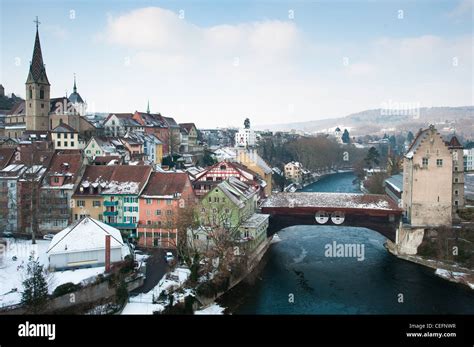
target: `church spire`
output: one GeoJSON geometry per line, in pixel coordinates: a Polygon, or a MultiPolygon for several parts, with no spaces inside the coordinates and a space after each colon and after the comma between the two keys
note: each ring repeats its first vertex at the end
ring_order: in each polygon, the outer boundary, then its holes
{"type": "Polygon", "coordinates": [[[74,72],[74,80],[73,93],[77,93],[76,80],[76,75],[74,72]]]}
{"type": "Polygon", "coordinates": [[[36,82],[43,83],[49,85],[49,82],[47,77],[46,72],[45,66],[43,60],[39,35],[39,25],[40,23],[37,16],[35,22],[36,24],[36,34],[34,47],[32,59],[30,66],[27,82],[36,82]]]}
{"type": "Polygon", "coordinates": [[[147,114],[150,114],[149,100],[148,99],[147,106],[147,114]]]}

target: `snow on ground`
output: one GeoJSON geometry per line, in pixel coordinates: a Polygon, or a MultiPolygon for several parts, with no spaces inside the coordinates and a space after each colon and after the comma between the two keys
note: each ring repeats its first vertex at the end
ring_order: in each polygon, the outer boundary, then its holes
{"type": "Polygon", "coordinates": [[[472,289],[474,289],[474,283],[470,282],[469,282],[468,278],[471,277],[467,274],[462,272],[456,272],[438,268],[437,270],[436,268],[435,274],[440,277],[457,283],[463,283],[467,285],[472,289]]]}
{"type": "MultiPolygon", "coordinates": [[[[185,268],[179,268],[169,273],[165,274],[155,287],[146,293],[140,293],[139,295],[129,298],[129,301],[122,312],[122,314],[153,314],[154,311],[160,311],[164,310],[164,305],[154,303],[159,297],[162,292],[168,293],[173,290],[181,287],[188,278],[190,274],[190,270],[185,268]]],[[[174,294],[175,302],[184,300],[187,295],[192,295],[191,290],[185,290],[185,294],[176,293],[174,294]]]]}
{"type": "MultiPolygon", "coordinates": [[[[5,248],[0,248],[0,307],[12,305],[20,303],[21,299],[21,293],[23,289],[22,283],[26,278],[26,270],[29,256],[33,251],[35,256],[44,267],[48,268],[48,256],[46,252],[51,241],[43,240],[37,240],[36,244],[32,245],[30,240],[22,240],[11,238],[6,238],[7,244],[5,248]],[[16,261],[11,258],[17,257],[16,261]]],[[[51,294],[57,286],[68,282],[79,283],[84,280],[98,275],[104,272],[104,267],[98,267],[94,268],[89,268],[65,271],[49,272],[47,276],[49,291],[51,294]]]]}
{"type": "Polygon", "coordinates": [[[195,311],[195,314],[198,315],[220,315],[224,314],[224,312],[225,308],[222,307],[215,303],[211,305],[204,309],[195,311]]]}
{"type": "Polygon", "coordinates": [[[271,239],[271,244],[280,242],[282,241],[280,237],[279,238],[278,234],[274,234],[272,240],[271,239]]]}

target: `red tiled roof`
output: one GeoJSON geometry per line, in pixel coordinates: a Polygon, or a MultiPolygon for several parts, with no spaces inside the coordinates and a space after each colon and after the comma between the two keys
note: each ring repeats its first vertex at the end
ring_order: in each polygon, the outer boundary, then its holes
{"type": "Polygon", "coordinates": [[[113,173],[111,177],[111,181],[122,182],[139,182],[139,191],[144,186],[149,176],[152,171],[152,167],[144,165],[119,165],[111,167],[115,170],[113,170],[113,173]]]}
{"type": "MultiPolygon", "coordinates": [[[[66,151],[57,151],[54,155],[52,159],[46,176],[50,176],[70,174],[65,181],[64,184],[73,183],[75,182],[81,166],[83,158],[80,150],[70,150],[66,151]]],[[[49,181],[44,183],[49,184],[49,181]]]]}
{"type": "Polygon", "coordinates": [[[195,124],[193,123],[180,123],[179,126],[185,129],[189,132],[190,132],[193,127],[196,128],[195,124]]]}
{"type": "Polygon", "coordinates": [[[11,163],[15,164],[36,165],[41,165],[44,167],[48,167],[54,154],[53,150],[47,148],[44,142],[34,142],[27,145],[18,147],[19,155],[15,155],[11,163]]]}
{"type": "Polygon", "coordinates": [[[155,196],[172,195],[176,193],[183,193],[187,184],[191,185],[188,175],[185,173],[169,172],[171,173],[153,172],[150,177],[148,183],[142,193],[142,195],[155,196]]]}
{"type": "Polygon", "coordinates": [[[15,152],[15,148],[0,148],[0,169],[2,169],[8,165],[13,156],[15,152]]]}
{"type": "Polygon", "coordinates": [[[455,135],[451,138],[451,139],[448,144],[450,146],[448,147],[455,148],[461,148],[463,147],[455,135]]]}

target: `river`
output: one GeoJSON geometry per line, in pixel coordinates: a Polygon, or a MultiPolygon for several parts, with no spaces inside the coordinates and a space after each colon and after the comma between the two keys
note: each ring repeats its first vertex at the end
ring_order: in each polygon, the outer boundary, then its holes
{"type": "MultiPolygon", "coordinates": [[[[361,228],[338,226],[295,226],[281,230],[278,234],[281,241],[272,245],[265,256],[258,272],[254,274],[252,283],[241,283],[226,294],[219,302],[234,314],[474,314],[474,292],[467,287],[444,280],[434,275],[434,270],[399,259],[387,252],[384,247],[385,238],[373,230],[361,228]],[[330,257],[325,257],[325,246],[334,242],[341,244],[358,244],[364,246],[364,257],[330,257]]],[[[304,191],[323,192],[359,192],[358,186],[352,183],[355,177],[352,173],[345,173],[328,176],[305,188],[304,191]]]]}

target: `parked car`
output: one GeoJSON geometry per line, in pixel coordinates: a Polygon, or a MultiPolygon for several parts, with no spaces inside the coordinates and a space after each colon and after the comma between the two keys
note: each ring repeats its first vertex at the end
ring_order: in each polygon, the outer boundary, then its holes
{"type": "Polygon", "coordinates": [[[46,240],[52,240],[54,236],[54,234],[47,234],[43,236],[43,239],[46,240]]]}
{"type": "Polygon", "coordinates": [[[169,263],[173,261],[174,259],[174,254],[173,256],[172,252],[167,252],[165,256],[165,259],[167,263],[169,263]]]}
{"type": "Polygon", "coordinates": [[[13,237],[13,233],[11,232],[3,232],[2,236],[5,237],[13,237]]]}

